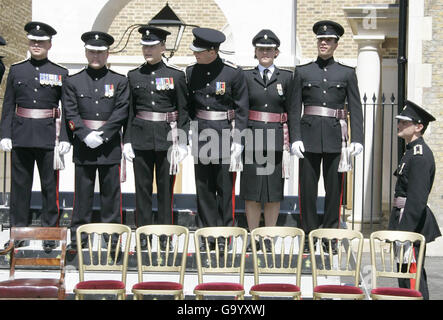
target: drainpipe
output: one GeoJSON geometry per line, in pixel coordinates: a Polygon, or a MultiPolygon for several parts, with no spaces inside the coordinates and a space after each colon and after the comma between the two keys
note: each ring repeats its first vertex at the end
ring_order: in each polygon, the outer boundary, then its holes
{"type": "MultiPolygon", "coordinates": [[[[408,0],[400,0],[399,17],[399,26],[398,49],[398,107],[397,105],[398,110],[397,115],[403,110],[406,93],[406,77],[407,59],[406,55],[407,47],[407,28],[408,4],[408,0]]],[[[398,141],[398,162],[400,162],[402,156],[405,150],[404,140],[399,138],[398,141]]]]}

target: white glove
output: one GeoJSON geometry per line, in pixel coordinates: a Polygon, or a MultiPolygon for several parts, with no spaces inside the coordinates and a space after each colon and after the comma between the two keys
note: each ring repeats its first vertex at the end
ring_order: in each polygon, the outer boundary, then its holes
{"type": "Polygon", "coordinates": [[[362,152],[363,150],[363,145],[359,143],[354,142],[352,143],[351,143],[349,147],[350,155],[352,156],[356,156],[362,152]]]}
{"type": "Polygon", "coordinates": [[[236,158],[238,158],[240,156],[242,152],[244,147],[241,144],[233,142],[231,146],[231,157],[236,158]]]}
{"type": "Polygon", "coordinates": [[[63,141],[59,143],[59,154],[62,155],[67,154],[70,150],[71,146],[72,145],[68,142],[63,141]]]}
{"type": "Polygon", "coordinates": [[[103,139],[101,136],[103,133],[103,131],[93,131],[89,134],[88,134],[84,140],[85,143],[89,148],[94,149],[98,147],[102,144],[103,144],[103,139]]]}
{"type": "Polygon", "coordinates": [[[302,141],[296,141],[292,143],[291,148],[291,153],[297,157],[298,158],[304,158],[303,152],[305,152],[305,150],[304,145],[302,141]]]}
{"type": "Polygon", "coordinates": [[[135,157],[135,154],[133,150],[132,145],[131,143],[125,143],[123,147],[123,154],[126,160],[132,162],[135,157]]]}
{"type": "Polygon", "coordinates": [[[185,159],[188,154],[188,150],[187,145],[179,145],[178,148],[179,153],[179,157],[178,162],[180,163],[185,159]]]}
{"type": "Polygon", "coordinates": [[[12,140],[9,138],[5,138],[0,141],[1,147],[5,152],[10,152],[12,149],[12,140]]]}

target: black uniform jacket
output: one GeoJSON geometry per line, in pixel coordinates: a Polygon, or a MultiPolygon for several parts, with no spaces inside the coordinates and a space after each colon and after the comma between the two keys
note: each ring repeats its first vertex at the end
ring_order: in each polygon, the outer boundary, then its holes
{"type": "Polygon", "coordinates": [[[35,60],[31,58],[30,59],[11,65],[7,80],[6,88],[3,105],[1,128],[1,138],[11,138],[13,147],[27,147],[49,149],[53,149],[55,144],[56,135],[55,118],[35,119],[26,118],[17,116],[15,112],[18,105],[23,108],[38,109],[49,109],[58,108],[62,93],[62,84],[68,74],[67,69],[54,63],[47,59],[41,60],[35,60]]]}
{"type": "Polygon", "coordinates": [[[187,133],[189,129],[189,121],[187,107],[187,102],[188,94],[185,75],[184,71],[174,66],[168,65],[162,61],[157,64],[153,65],[146,63],[136,69],[129,71],[128,76],[131,95],[131,100],[129,114],[128,125],[125,131],[124,143],[131,143],[134,149],[144,150],[167,151],[173,142],[167,140],[168,134],[171,129],[170,124],[166,122],[157,122],[140,119],[135,117],[138,111],[145,111],[162,113],[178,111],[177,127],[182,130],[186,135],[185,140],[179,142],[187,144],[187,133]]]}
{"type": "MultiPolygon", "coordinates": [[[[294,73],[294,97],[293,101],[296,114],[299,120],[302,112],[302,104],[305,106],[319,106],[334,109],[343,109],[346,100],[348,104],[348,111],[350,115],[351,141],[363,144],[363,123],[362,108],[355,69],[351,67],[343,65],[337,62],[332,58],[325,60],[319,58],[314,62],[297,66],[294,73]]],[[[302,140],[305,148],[306,152],[319,153],[340,153],[342,142],[341,128],[339,122],[336,118],[307,115],[303,115],[300,121],[300,126],[295,126],[295,134],[291,134],[291,142],[295,141],[302,140]]]]}
{"type": "MultiPolygon", "coordinates": [[[[295,114],[290,107],[290,96],[292,93],[293,73],[288,70],[275,68],[271,78],[265,85],[259,71],[258,67],[253,69],[245,70],[245,75],[248,87],[249,99],[249,110],[272,113],[287,113],[291,119],[287,125],[292,127],[295,123],[295,114]]],[[[283,123],[267,123],[259,121],[248,120],[248,127],[252,129],[254,138],[254,146],[249,150],[268,150],[283,151],[283,123]],[[256,140],[258,138],[256,129],[263,129],[263,139],[263,149],[257,147],[256,140]],[[274,131],[275,139],[275,143],[270,143],[269,150],[267,138],[268,131],[274,131]]],[[[294,130],[294,127],[289,130],[294,130]]]]}
{"type": "MultiPolygon", "coordinates": [[[[229,130],[232,124],[227,120],[204,120],[196,118],[196,110],[217,111],[222,111],[235,110],[235,127],[241,132],[247,127],[249,103],[248,90],[243,70],[235,65],[218,57],[211,64],[195,64],[191,65],[186,68],[186,74],[189,91],[189,113],[191,120],[198,120],[198,133],[207,128],[215,129],[218,134],[219,142],[219,152],[217,157],[211,153],[209,155],[211,159],[230,158],[230,153],[229,142],[227,149],[222,147],[222,130],[229,130]],[[222,149],[225,151],[222,155],[222,149]]],[[[206,144],[206,141],[199,141],[199,148],[206,144]]]]}
{"type": "Polygon", "coordinates": [[[439,227],[433,214],[427,204],[429,194],[431,191],[435,174],[435,163],[433,153],[425,142],[423,138],[419,138],[409,143],[406,147],[406,151],[402,158],[398,167],[394,174],[397,178],[395,189],[395,197],[405,197],[407,198],[401,220],[399,222],[400,214],[400,210],[395,207],[392,211],[389,222],[389,229],[393,230],[410,231],[420,233],[424,235],[428,243],[441,235],[439,227]]]}
{"type": "Polygon", "coordinates": [[[0,85],[2,81],[2,79],[6,69],[4,64],[2,60],[2,58],[0,55],[0,85]]]}
{"type": "Polygon", "coordinates": [[[128,116],[129,102],[129,88],[128,81],[126,77],[104,67],[98,71],[91,68],[86,68],[78,73],[68,77],[63,88],[63,97],[64,113],[65,119],[64,124],[68,127],[67,132],[73,145],[73,161],[77,164],[83,164],[106,165],[120,163],[121,159],[121,136],[122,128],[127,120],[128,116]],[[90,120],[107,121],[104,125],[97,129],[97,131],[103,131],[102,136],[104,140],[103,144],[97,148],[93,149],[89,148],[83,141],[88,134],[93,131],[84,124],[83,120],[90,120]]]}

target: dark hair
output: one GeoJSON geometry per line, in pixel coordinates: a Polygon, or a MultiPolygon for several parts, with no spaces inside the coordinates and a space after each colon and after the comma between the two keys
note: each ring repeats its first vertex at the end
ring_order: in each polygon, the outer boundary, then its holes
{"type": "Polygon", "coordinates": [[[421,123],[414,121],[413,122],[415,125],[422,124],[423,126],[422,130],[419,132],[423,135],[428,127],[429,123],[421,123]]]}

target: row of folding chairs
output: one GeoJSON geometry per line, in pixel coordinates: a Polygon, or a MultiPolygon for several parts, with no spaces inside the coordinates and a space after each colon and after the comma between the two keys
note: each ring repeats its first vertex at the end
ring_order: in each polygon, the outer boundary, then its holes
{"type": "MultiPolygon", "coordinates": [[[[66,294],[64,285],[67,228],[50,228],[28,227],[24,228],[11,228],[9,247],[3,250],[0,254],[10,254],[10,280],[0,282],[0,298],[27,298],[64,299],[66,294]],[[61,254],[53,258],[29,257],[20,254],[13,245],[15,240],[60,240],[61,254]],[[61,276],[57,279],[15,279],[16,266],[33,266],[42,265],[54,267],[58,265],[61,276]]],[[[77,228],[79,281],[74,288],[75,299],[83,299],[85,295],[115,295],[119,299],[126,299],[126,282],[132,231],[127,225],[94,223],[77,228]],[[112,279],[97,277],[98,273],[118,275],[112,279]]],[[[177,299],[184,299],[184,279],[189,260],[190,234],[186,227],[174,225],[149,225],[135,229],[135,246],[137,258],[138,281],[131,289],[134,299],[142,299],[146,295],[170,295],[177,299]],[[153,281],[153,275],[161,273],[171,277],[167,282],[163,276],[160,281],[153,281]]],[[[252,231],[249,239],[252,250],[254,273],[254,285],[248,290],[253,299],[264,297],[288,297],[301,300],[301,279],[305,240],[305,233],[299,227],[259,227],[252,231]]],[[[360,286],[360,274],[364,240],[361,232],[345,229],[317,229],[308,234],[314,299],[364,299],[365,295],[360,286]],[[350,282],[345,285],[321,284],[322,277],[350,278],[350,282]]],[[[232,296],[238,299],[244,299],[245,292],[244,283],[246,251],[248,243],[248,231],[239,227],[209,227],[198,229],[194,234],[195,259],[198,273],[198,282],[193,291],[197,300],[208,296],[232,296]],[[226,278],[214,277],[223,274],[226,278]]],[[[370,236],[370,244],[372,275],[371,299],[422,299],[418,290],[423,258],[425,241],[423,236],[417,233],[397,231],[375,231],[370,236]],[[377,280],[382,277],[399,278],[408,278],[416,282],[412,290],[393,287],[377,287],[377,280]]]]}

